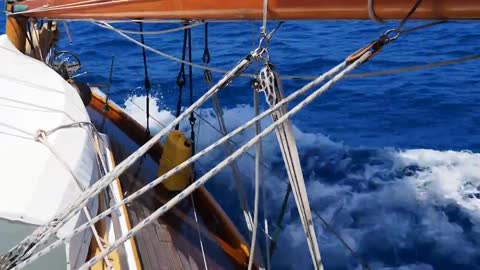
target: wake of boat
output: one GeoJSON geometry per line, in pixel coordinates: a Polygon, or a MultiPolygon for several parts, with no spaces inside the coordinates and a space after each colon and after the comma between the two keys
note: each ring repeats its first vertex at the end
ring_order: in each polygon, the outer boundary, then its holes
{"type": "MultiPolygon", "coordinates": [[[[306,133],[294,126],[312,209],[330,223],[351,247],[375,269],[469,269],[480,263],[480,217],[477,213],[480,209],[480,154],[463,151],[439,151],[428,149],[399,150],[388,148],[383,149],[353,148],[332,141],[323,135],[306,133]]],[[[275,268],[308,269],[310,265],[309,253],[294,201],[290,198],[277,250],[272,258],[275,268]]],[[[263,139],[265,170],[265,179],[268,191],[269,218],[272,224],[276,218],[286,189],[286,172],[270,169],[283,167],[281,155],[274,135],[263,139]]],[[[359,265],[330,231],[323,229],[321,221],[316,220],[316,228],[326,269],[360,269],[359,265]]],[[[208,187],[237,224],[243,224],[237,203],[230,194],[225,195],[225,186],[235,193],[233,181],[225,181],[230,172],[227,168],[217,176],[208,187]]],[[[208,108],[197,111],[197,148],[204,148],[221,137],[213,109],[208,108]]],[[[224,110],[224,116],[228,129],[232,130],[253,116],[253,108],[247,104],[224,110]]],[[[169,111],[159,109],[161,100],[151,98],[151,130],[155,133],[175,118],[169,111]]],[[[125,107],[129,114],[141,123],[145,124],[145,96],[134,96],[127,99],[125,107]]],[[[250,199],[253,195],[253,159],[245,154],[238,161],[250,199]]],[[[199,170],[205,172],[226,157],[224,149],[220,147],[199,162],[199,170]]],[[[235,137],[235,143],[241,145],[255,134],[251,128],[235,137]]],[[[189,124],[187,120],[179,126],[189,135],[189,124]]],[[[268,119],[261,122],[264,127],[272,122],[268,119]]]]}

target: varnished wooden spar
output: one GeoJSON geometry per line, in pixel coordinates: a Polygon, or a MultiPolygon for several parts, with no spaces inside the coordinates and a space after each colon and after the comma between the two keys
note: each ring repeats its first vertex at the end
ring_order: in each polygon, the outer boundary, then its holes
{"type": "MultiPolygon", "coordinates": [[[[27,5],[30,12],[23,13],[23,15],[35,17],[64,18],[124,19],[136,19],[140,18],[153,19],[217,19],[221,20],[244,19],[262,19],[263,0],[229,0],[225,1],[211,0],[132,0],[128,1],[116,0],[26,0],[21,2],[22,5],[27,5]]],[[[338,1],[326,0],[269,0],[269,19],[368,19],[367,0],[342,0],[338,1]]],[[[480,19],[480,0],[424,0],[413,16],[418,19],[480,19]]],[[[377,16],[386,19],[402,19],[416,0],[374,0],[374,9],[377,16]]]]}
{"type": "Polygon", "coordinates": [[[12,43],[21,53],[25,53],[26,43],[26,39],[27,35],[26,30],[27,18],[18,16],[20,17],[7,17],[6,24],[6,33],[12,43]]]}

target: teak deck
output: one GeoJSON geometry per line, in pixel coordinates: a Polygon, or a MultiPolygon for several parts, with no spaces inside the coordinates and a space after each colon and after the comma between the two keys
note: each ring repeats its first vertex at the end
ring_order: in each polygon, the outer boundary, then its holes
{"type": "MultiPolygon", "coordinates": [[[[190,226],[185,226],[180,218],[178,213],[180,209],[172,210],[177,213],[169,214],[162,219],[158,219],[137,234],[135,238],[142,266],[145,270],[168,269],[204,269],[202,252],[198,247],[200,242],[197,231],[190,226]]],[[[130,204],[127,207],[132,225],[133,227],[140,222],[154,211],[161,204],[158,199],[158,194],[154,193],[158,190],[152,190],[130,204]]],[[[131,187],[138,187],[138,180],[131,175],[121,176],[122,185],[131,187]]],[[[210,252],[206,252],[206,260],[209,269],[224,269],[208,256],[210,252]]],[[[202,232],[202,240],[205,246],[209,241],[202,232]]],[[[190,207],[189,200],[183,209],[188,211],[190,207]]],[[[207,247],[212,248],[211,242],[207,247]]],[[[214,260],[220,260],[217,256],[214,260]]]]}
{"type": "MultiPolygon", "coordinates": [[[[200,188],[178,205],[137,233],[134,237],[142,269],[205,269],[204,255],[208,269],[245,269],[248,263],[248,249],[242,236],[231,221],[206,190],[200,188]],[[192,203],[193,196],[198,216],[198,224],[195,220],[192,203]]],[[[89,109],[90,118],[100,132],[105,133],[109,138],[111,149],[117,165],[144,143],[145,129],[126,115],[114,103],[106,114],[103,110],[104,99],[94,95],[95,102],[91,103],[89,109]],[[110,117],[124,119],[124,122],[113,121],[110,117]],[[111,112],[117,113],[112,117],[111,112]]],[[[159,151],[150,151],[146,157],[146,162],[140,161],[125,171],[120,177],[124,197],[128,196],[143,186],[157,176],[158,162],[162,153],[159,147],[159,151]]],[[[127,205],[130,221],[132,228],[175,195],[160,186],[147,192],[127,205]]],[[[256,263],[253,269],[257,269],[256,263]]]]}
{"type": "MultiPolygon", "coordinates": [[[[142,230],[134,237],[137,247],[141,264],[144,270],[171,269],[204,269],[204,262],[200,243],[199,230],[204,248],[208,269],[238,269],[243,267],[231,259],[218,244],[221,239],[217,234],[212,232],[211,223],[208,227],[199,215],[199,221],[198,226],[194,219],[191,198],[187,198],[180,204],[142,230]]],[[[127,205],[127,208],[132,228],[161,206],[165,202],[174,195],[162,188],[156,188],[147,192],[127,205]]],[[[121,175],[120,180],[125,197],[131,194],[143,186],[147,181],[136,176],[142,163],[140,162],[121,175]]],[[[126,152],[122,145],[111,140],[113,154],[118,163],[126,157],[126,152]]],[[[201,202],[196,198],[198,212],[201,202]]]]}

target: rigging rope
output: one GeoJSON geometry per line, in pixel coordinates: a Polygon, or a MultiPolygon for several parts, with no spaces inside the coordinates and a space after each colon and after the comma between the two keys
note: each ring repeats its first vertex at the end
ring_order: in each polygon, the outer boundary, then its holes
{"type": "Polygon", "coordinates": [[[285,214],[289,196],[290,196],[291,191],[291,187],[287,181],[287,183],[288,187],[283,199],[282,204],[280,209],[280,213],[276,221],[276,228],[272,238],[271,245],[269,246],[269,250],[270,256],[272,256],[277,246],[277,241],[281,231],[283,229],[282,225],[283,219],[285,214]]]}
{"type": "MultiPolygon", "coordinates": [[[[146,56],[146,52],[144,47],[142,47],[142,51],[144,70],[144,85],[146,92],[146,138],[148,139],[150,136],[150,129],[149,125],[150,113],[149,105],[150,94],[151,87],[148,72],[147,61],[146,56]]],[[[140,25],[141,41],[142,44],[145,44],[144,40],[143,29],[143,23],[141,22],[138,24],[140,25]]]]}
{"type": "Polygon", "coordinates": [[[368,0],[368,4],[367,2],[368,8],[368,14],[371,20],[372,20],[378,23],[384,23],[384,20],[377,16],[375,12],[374,5],[374,0],[368,0]]]}
{"type": "MultiPolygon", "coordinates": [[[[255,145],[255,162],[254,191],[254,212],[252,228],[252,234],[250,246],[249,259],[248,266],[248,270],[252,270],[253,263],[255,256],[256,239],[257,235],[258,219],[258,211],[260,187],[260,179],[263,179],[263,175],[261,173],[260,161],[262,157],[262,143],[261,138],[255,145]]],[[[254,97],[254,110],[255,116],[259,116],[259,109],[258,94],[254,89],[253,93],[254,97]]],[[[260,121],[257,121],[255,126],[255,135],[257,135],[261,132],[261,128],[260,121]]]]}
{"type": "MultiPolygon", "coordinates": [[[[87,204],[88,200],[96,195],[113,181],[119,177],[123,172],[133,164],[151,148],[160,139],[175,126],[192,112],[196,108],[203,104],[209,98],[215,93],[226,86],[254,60],[262,53],[262,49],[256,49],[239,62],[236,66],[213,86],[190,107],[185,110],[179,117],[175,119],[168,125],[128,157],[119,164],[109,173],[100,179],[94,184],[88,188],[84,194],[83,194],[63,212],[52,218],[52,220],[36,229],[32,235],[23,240],[21,243],[10,250],[8,254],[15,254],[20,253],[21,255],[15,257],[29,257],[32,245],[37,246],[46,242],[49,238],[52,235],[72,217],[85,205],[87,204]]],[[[26,259],[17,265],[16,270],[20,267],[28,264],[44,254],[40,252],[26,259]]],[[[101,214],[92,219],[94,223],[102,218],[101,214]]],[[[81,226],[72,231],[73,235],[81,231],[81,226]]],[[[53,244],[46,248],[46,253],[52,249],[53,244]]],[[[147,188],[155,185],[151,183],[146,186],[147,188]]],[[[66,237],[61,239],[60,243],[66,239],[66,237]]]]}
{"type": "MultiPolygon", "coordinates": [[[[182,26],[164,30],[154,31],[138,31],[121,29],[114,27],[115,30],[119,32],[127,34],[144,35],[160,35],[179,31],[189,29],[205,24],[205,22],[204,21],[194,22],[186,24],[185,23],[184,21],[179,21],[185,25],[182,26]]],[[[101,24],[96,24],[99,26],[106,29],[111,29],[101,24]]],[[[140,23],[144,23],[144,21],[140,21],[140,23]]]]}
{"type": "MultiPolygon", "coordinates": [[[[195,141],[196,143],[194,127],[196,120],[196,119],[194,115],[195,110],[190,113],[189,120],[191,128],[191,135],[190,139],[192,140],[192,155],[195,154],[195,141]]],[[[189,90],[190,106],[192,105],[194,101],[193,94],[193,72],[192,67],[193,66],[189,65],[189,90]]],[[[191,29],[187,29],[188,48],[189,62],[193,61],[192,60],[192,46],[191,29]]],[[[192,171],[194,174],[194,164],[192,164],[192,171]]]]}
{"type": "MultiPolygon", "coordinates": [[[[352,64],[346,68],[345,62],[343,62],[304,86],[281,101],[271,108],[266,110],[260,114],[203,150],[163,175],[138,190],[115,205],[104,211],[92,219],[92,223],[97,222],[124,205],[159,184],[167,178],[177,173],[199,158],[235,135],[243,131],[259,120],[262,119],[281,106],[321,83],[321,82],[337,73],[337,75],[320,89],[315,92],[317,96],[327,89],[334,83],[341,78],[348,72],[357,66],[352,64]]],[[[163,136],[190,113],[196,105],[203,104],[207,98],[217,91],[219,87],[227,85],[235,74],[244,70],[250,62],[261,54],[262,50],[257,49],[248,56],[233,68],[229,75],[224,77],[205,94],[196,101],[193,106],[184,111],[181,116],[168,125],[134,153],[118,165],[109,173],[88,189],[86,194],[80,197],[75,204],[68,208],[74,210],[65,212],[59,217],[55,217],[52,221],[56,226],[48,232],[53,232],[65,223],[77,211],[77,207],[83,207],[87,202],[86,198],[92,197],[120,175],[127,167],[134,163],[142,153],[144,154],[154,143],[163,136]]],[[[19,269],[37,259],[80,232],[89,227],[90,223],[85,223],[77,228],[71,233],[55,241],[43,250],[33,255],[29,253],[26,254],[27,258],[11,270],[19,269]]],[[[48,238],[44,236],[36,245],[44,244],[48,238]]],[[[50,226],[48,223],[37,230],[42,232],[45,227],[49,230],[50,226]]],[[[202,185],[199,178],[194,184],[189,187],[202,185]]],[[[367,57],[362,57],[353,63],[358,63],[359,60],[368,58],[370,53],[367,51],[367,57]]],[[[244,147],[233,153],[237,155],[239,150],[245,151],[249,149],[244,147]]],[[[182,192],[175,198],[183,198],[182,192]]],[[[269,127],[270,132],[276,127],[269,127]]],[[[266,136],[264,132],[258,135],[266,136]]],[[[163,206],[161,209],[166,210],[163,206]]]]}
{"type": "MultiPolygon", "coordinates": [[[[196,181],[195,184],[189,186],[146,218],[140,223],[131,229],[127,234],[123,235],[118,239],[106,250],[100,253],[80,267],[79,270],[87,270],[95,264],[101,259],[117,248],[124,242],[128,240],[153,221],[157,219],[173,207],[186,196],[191,194],[202,185],[203,185],[233,160],[237,158],[245,152],[262,138],[270,133],[277,128],[288,119],[314,100],[321,94],[327,90],[347,73],[358,66],[369,58],[372,53],[371,52],[367,52],[335,76],[329,81],[310,95],[268,127],[249,141],[243,146],[226,159],[222,161],[196,181]]],[[[179,165],[176,169],[172,169],[171,172],[178,172],[178,168],[189,160],[179,165]]]]}
{"type": "Polygon", "coordinates": [[[266,37],[267,33],[267,23],[268,9],[268,5],[269,1],[267,0],[263,0],[263,11],[261,32],[262,38],[266,37]]]}
{"type": "MultiPolygon", "coordinates": [[[[100,192],[100,190],[108,185],[112,178],[114,179],[142,155],[159,139],[167,132],[163,130],[142,146],[133,154],[120,164],[110,173],[101,179],[85,192],[70,209],[72,211],[61,214],[52,231],[63,225],[68,218],[71,217],[71,213],[76,213],[89,199],[100,192]]],[[[278,122],[285,121],[290,116],[297,112],[309,103],[338,80],[342,78],[345,74],[365,61],[375,53],[368,50],[349,64],[345,69],[338,74],[321,88],[316,91],[270,126],[248,142],[257,141],[263,136],[271,132],[274,128],[278,127],[278,122]]],[[[253,52],[250,56],[242,61],[203,96],[193,104],[199,106],[209,97],[232,80],[235,77],[251,62],[255,55],[261,55],[264,51],[259,48],[253,52]]],[[[208,180],[207,174],[213,175],[217,173],[219,169],[229,164],[229,162],[242,154],[242,150],[246,150],[253,145],[247,144],[233,153],[231,157],[219,164],[195,183],[179,194],[174,198],[181,199],[189,192],[193,192],[196,188],[208,180]]],[[[139,230],[150,222],[147,218],[140,224],[131,230],[128,234],[123,236],[105,251],[99,255],[105,255],[113,250],[120,242],[124,238],[128,239],[136,232],[135,229],[139,230]]],[[[177,124],[196,108],[192,105],[169,125],[170,128],[177,124]]],[[[151,216],[157,215],[157,217],[174,205],[175,201],[171,202],[170,206],[165,205],[161,208],[154,212],[151,216]]],[[[22,262],[25,263],[31,260],[34,256],[22,262]]],[[[47,233],[51,225],[46,225],[47,233]]],[[[40,232],[45,229],[45,226],[41,226],[40,232]]],[[[90,262],[91,263],[98,259],[93,258],[90,262]]],[[[39,241],[44,241],[45,237],[39,241]]],[[[74,233],[79,232],[75,229],[74,233]]],[[[41,253],[36,254],[39,257],[41,253]]],[[[100,218],[100,215],[95,218],[100,218]]]]}
{"type": "Polygon", "coordinates": [[[326,229],[332,233],[340,242],[361,265],[363,269],[367,270],[371,270],[371,268],[367,262],[353,250],[335,229],[332,225],[331,225],[318,213],[314,210],[313,212],[316,216],[322,223],[326,229]]]}
{"type": "MultiPolygon", "coordinates": [[[[242,186],[241,179],[241,174],[236,161],[235,161],[230,164],[230,166],[234,180],[236,190],[238,195],[238,199],[240,203],[240,207],[242,210],[247,227],[250,232],[252,231],[252,217],[251,213],[245,193],[242,186]]],[[[217,94],[212,95],[212,102],[214,106],[214,110],[219,126],[220,130],[215,128],[214,126],[209,123],[213,128],[217,130],[221,135],[226,136],[228,132],[223,115],[223,111],[220,104],[217,94]]],[[[208,45],[208,24],[206,22],[204,32],[204,52],[202,58],[205,66],[207,67],[211,59],[209,50],[208,45]]],[[[211,74],[210,70],[206,69],[204,71],[204,79],[208,86],[211,86],[213,82],[212,74],[211,74]]],[[[231,144],[234,141],[230,140],[224,144],[227,155],[231,155],[232,151],[231,144]]],[[[204,118],[203,120],[208,123],[204,118]]]]}
{"type": "Polygon", "coordinates": [[[396,28],[395,27],[395,32],[396,32],[400,33],[404,25],[410,18],[415,12],[419,6],[422,2],[424,0],[416,0],[415,4],[412,7],[406,15],[400,22],[396,28]]]}
{"type": "MultiPolygon", "coordinates": [[[[38,130],[34,139],[46,146],[49,150],[69,173],[75,181],[79,189],[83,192],[86,188],[81,182],[73,170],[55,149],[48,141],[48,136],[61,129],[74,128],[84,128],[88,135],[92,148],[94,149],[98,168],[100,174],[102,168],[98,163],[98,159],[102,160],[100,150],[95,148],[95,138],[98,138],[98,140],[102,140],[98,133],[95,126],[90,122],[77,122],[69,124],[62,125],[48,131],[38,130]]],[[[98,247],[100,251],[104,250],[104,247],[100,237],[94,223],[91,223],[90,226],[98,247]]],[[[87,221],[91,222],[91,216],[87,206],[85,205],[83,209],[87,221]]],[[[113,269],[113,267],[108,258],[109,257],[104,257],[105,264],[107,267],[107,269],[113,269]]],[[[67,257],[69,256],[67,252],[67,257]]],[[[104,163],[101,164],[104,166],[104,163]]]]}
{"type": "MultiPolygon", "coordinates": [[[[470,56],[457,58],[447,61],[438,61],[423,65],[417,65],[409,67],[390,69],[378,72],[356,73],[349,74],[344,78],[359,78],[366,77],[387,75],[419,70],[465,62],[479,59],[480,55],[476,54],[470,56]]],[[[195,68],[206,70],[221,74],[227,74],[226,70],[198,64],[180,59],[166,53],[162,52],[147,45],[143,45],[139,42],[125,34],[118,31],[111,25],[103,21],[99,23],[90,21],[96,25],[104,24],[105,28],[118,33],[120,35],[126,39],[139,46],[141,46],[150,51],[158,55],[173,61],[190,65],[195,68]]],[[[421,27],[414,27],[400,31],[403,34],[408,34],[418,30],[436,25],[441,23],[445,23],[445,21],[439,21],[425,24],[421,27]]],[[[291,75],[284,76],[280,76],[282,80],[313,80],[317,76],[291,75]]],[[[246,73],[238,75],[242,77],[255,78],[255,74],[246,73]]]]}
{"type": "MultiPolygon", "coordinates": [[[[290,121],[286,120],[276,131],[277,137],[287,170],[289,177],[290,183],[304,229],[315,269],[323,269],[323,266],[314,227],[303,174],[292,126],[290,121]]],[[[272,81],[274,89],[277,93],[277,98],[276,102],[281,99],[283,95],[282,90],[281,81],[276,77],[274,72],[272,71],[274,81],[272,81]]],[[[274,121],[275,121],[287,112],[287,105],[285,105],[271,115],[274,121]]]]}
{"type": "MultiPolygon", "coordinates": [[[[209,152],[213,149],[249,127],[259,120],[267,116],[276,109],[321,83],[326,79],[336,74],[346,67],[345,61],[304,86],[281,101],[273,107],[266,110],[243,125],[239,127],[211,145],[179,165],[175,169],[166,173],[130,195],[120,202],[101,213],[92,219],[92,222],[97,222],[115,210],[136,198],[155,186],[159,184],[165,179],[176,173],[198,159],[201,156],[209,152]]],[[[150,144],[154,144],[157,140],[163,136],[188,114],[191,107],[178,118],[164,128],[154,137],[116,167],[106,176],[101,179],[86,191],[89,192],[78,199],[76,203],[72,205],[66,213],[62,213],[62,216],[53,218],[52,221],[56,226],[47,232],[53,232],[66,222],[78,210],[72,211],[76,206],[80,207],[86,204],[87,199],[97,194],[105,186],[109,184],[109,180],[115,180],[129,165],[134,163],[139,156],[140,153],[148,151],[150,144]]],[[[85,223],[74,230],[71,234],[59,239],[46,248],[47,252],[59,245],[64,241],[70,239],[76,234],[88,228],[89,224],[85,223]]],[[[252,53],[252,57],[248,57],[242,61],[232,70],[231,75],[232,75],[244,69],[252,59],[259,56],[262,51],[257,49],[252,53]]],[[[226,85],[230,81],[231,77],[224,77],[193,105],[202,104],[213,91],[221,85],[226,85]]],[[[25,265],[43,255],[37,253],[18,265],[25,265]]],[[[44,229],[51,229],[48,223],[37,230],[42,233],[44,229]]],[[[45,237],[38,242],[37,245],[44,243],[49,238],[45,237]]],[[[28,242],[29,239],[27,239],[21,243],[28,242]]]]}
{"type": "Polygon", "coordinates": [[[106,112],[110,109],[108,103],[109,105],[110,92],[112,81],[113,74],[114,56],[112,55],[110,67],[109,72],[109,76],[108,83],[105,95],[105,104],[103,108],[103,115],[102,122],[100,125],[100,129],[103,131],[105,131],[106,116],[106,112]]]}
{"type": "MultiPolygon", "coordinates": [[[[190,197],[192,205],[194,217],[196,224],[197,233],[199,240],[204,265],[204,269],[207,270],[208,268],[205,250],[201,234],[199,225],[199,221],[196,208],[194,195],[191,193],[190,197]]],[[[191,131],[190,139],[191,143],[192,156],[194,155],[196,150],[195,125],[196,119],[194,115],[195,110],[191,112],[189,119],[191,131]]],[[[193,66],[189,65],[189,81],[190,107],[193,103],[193,74],[192,67],[193,66]]],[[[188,45],[188,57],[190,63],[192,60],[192,45],[191,28],[186,29],[187,33],[188,45]]],[[[193,183],[196,179],[195,167],[195,163],[192,163],[191,176],[191,183],[193,183]]]]}
{"type": "MultiPolygon", "coordinates": [[[[185,61],[186,53],[186,46],[188,37],[187,34],[188,29],[184,29],[184,33],[182,51],[182,60],[179,72],[177,76],[176,85],[177,83],[178,89],[178,96],[176,112],[176,117],[180,117],[179,116],[181,112],[182,99],[182,95],[183,87],[185,86],[186,82],[185,67],[185,63],[182,61],[185,61]]],[[[179,122],[175,127],[176,130],[180,129],[179,128],[179,122]]]]}

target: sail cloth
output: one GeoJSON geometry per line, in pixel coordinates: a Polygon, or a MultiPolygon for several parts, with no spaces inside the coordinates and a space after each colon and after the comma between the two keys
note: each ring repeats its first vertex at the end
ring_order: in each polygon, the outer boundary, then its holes
{"type": "MultiPolygon", "coordinates": [[[[262,19],[263,1],[259,0],[226,1],[210,0],[132,0],[128,1],[119,0],[26,0],[18,3],[27,7],[27,11],[18,12],[29,17],[41,17],[71,19],[176,19],[204,19],[235,20],[262,19]]],[[[270,0],[268,5],[269,19],[369,19],[367,0],[345,0],[341,1],[321,0],[270,0]]],[[[480,19],[480,0],[424,0],[413,16],[414,19],[480,19]]],[[[399,19],[405,16],[415,1],[411,0],[376,0],[373,7],[377,16],[384,19],[399,19]]]]}

